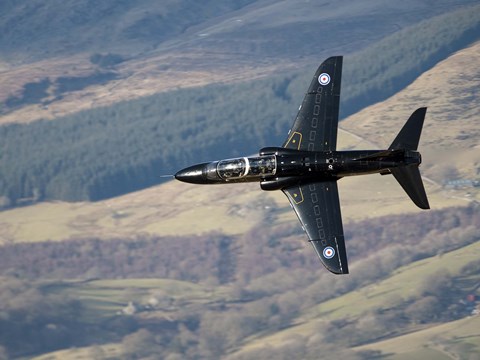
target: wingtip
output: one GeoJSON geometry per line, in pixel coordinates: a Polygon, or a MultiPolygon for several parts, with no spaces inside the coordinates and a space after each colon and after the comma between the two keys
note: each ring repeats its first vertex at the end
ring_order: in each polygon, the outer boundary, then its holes
{"type": "Polygon", "coordinates": [[[345,275],[349,274],[349,272],[348,268],[344,268],[334,269],[330,268],[324,264],[327,270],[333,274],[336,275],[345,275]]]}
{"type": "Polygon", "coordinates": [[[333,271],[329,269],[328,269],[332,274],[337,275],[348,275],[349,273],[348,269],[346,270],[341,271],[339,272],[333,271]]]}
{"type": "Polygon", "coordinates": [[[431,209],[429,204],[428,202],[425,204],[421,204],[423,205],[419,206],[420,209],[427,210],[431,209]]]}

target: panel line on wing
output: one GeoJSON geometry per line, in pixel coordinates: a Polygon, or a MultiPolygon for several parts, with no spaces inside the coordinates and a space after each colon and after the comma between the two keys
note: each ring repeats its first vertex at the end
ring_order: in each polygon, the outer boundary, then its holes
{"type": "Polygon", "coordinates": [[[342,258],[341,260],[339,245],[338,246],[337,236],[334,236],[336,249],[337,250],[337,254],[339,254],[338,259],[340,269],[343,274],[342,258]]]}

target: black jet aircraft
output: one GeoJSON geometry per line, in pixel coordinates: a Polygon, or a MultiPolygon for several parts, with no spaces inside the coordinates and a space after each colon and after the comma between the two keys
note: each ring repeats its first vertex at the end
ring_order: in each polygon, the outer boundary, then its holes
{"type": "Polygon", "coordinates": [[[378,173],[382,175],[392,174],[417,206],[423,209],[429,209],[429,205],[418,167],[421,162],[421,156],[417,149],[427,108],[419,108],[410,117],[388,149],[382,150],[336,151],[342,65],[343,59],[340,55],[328,59],[320,65],[313,78],[291,129],[282,147],[267,147],[259,150],[259,156],[230,159],[199,164],[184,169],[176,173],[175,178],[184,182],[196,184],[223,184],[259,181],[262,190],[281,190],[286,194],[319,258],[328,270],[336,274],[348,274],[348,267],[337,184],[338,180],[346,176],[351,176],[378,173]]]}

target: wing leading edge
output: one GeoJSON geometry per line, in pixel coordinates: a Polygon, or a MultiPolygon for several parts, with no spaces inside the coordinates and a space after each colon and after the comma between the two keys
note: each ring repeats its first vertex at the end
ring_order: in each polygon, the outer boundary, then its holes
{"type": "Polygon", "coordinates": [[[294,186],[283,189],[296,213],[308,237],[324,266],[333,273],[338,274],[348,274],[348,265],[343,230],[339,199],[337,182],[333,180],[294,186]]]}
{"type": "Polygon", "coordinates": [[[341,85],[341,80],[343,60],[343,56],[338,56],[329,58],[322,63],[317,70],[311,82],[287,139],[282,147],[305,151],[327,151],[336,149],[339,108],[339,104],[341,85]]]}

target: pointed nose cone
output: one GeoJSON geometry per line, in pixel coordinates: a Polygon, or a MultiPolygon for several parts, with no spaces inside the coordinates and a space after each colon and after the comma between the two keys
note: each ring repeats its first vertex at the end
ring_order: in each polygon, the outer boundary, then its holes
{"type": "Polygon", "coordinates": [[[203,184],[207,183],[205,174],[205,170],[206,164],[198,164],[184,169],[179,171],[175,174],[175,178],[180,181],[188,183],[197,184],[203,184]]]}

